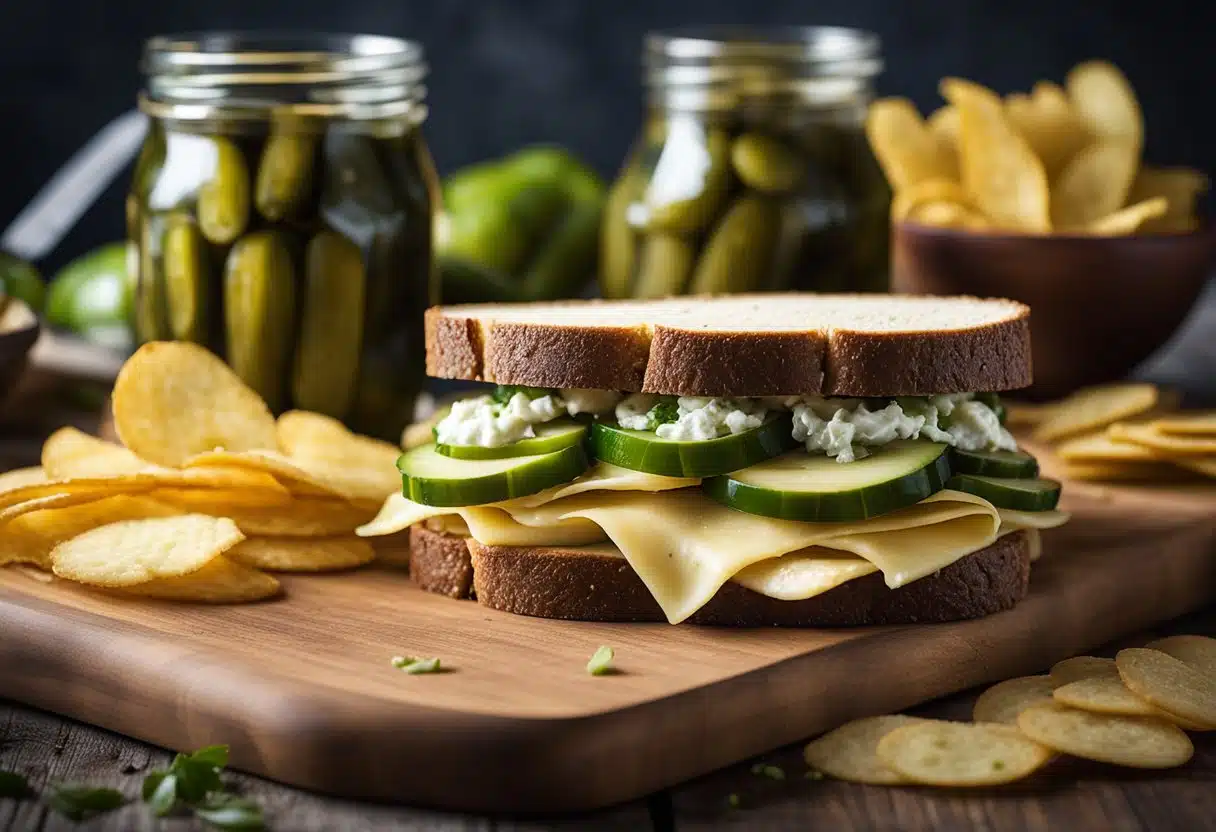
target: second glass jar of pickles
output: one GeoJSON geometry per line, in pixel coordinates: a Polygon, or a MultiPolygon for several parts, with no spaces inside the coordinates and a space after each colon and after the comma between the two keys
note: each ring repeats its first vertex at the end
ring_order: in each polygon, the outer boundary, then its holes
{"type": "Polygon", "coordinates": [[[889,191],[864,137],[864,116],[872,95],[872,81],[881,69],[877,36],[860,31],[836,28],[746,29],[708,27],[646,37],[644,65],[649,107],[643,129],[609,195],[602,227],[600,277],[602,295],[612,298],[786,290],[881,291],[887,287],[889,191]]]}
{"type": "Polygon", "coordinates": [[[423,313],[438,291],[432,260],[432,222],[438,196],[438,180],[422,135],[425,66],[420,46],[398,39],[370,36],[274,36],[219,34],[151,39],[143,55],[147,86],[139,104],[151,120],[127,202],[128,235],[137,259],[134,327],[139,341],[182,340],[201,343],[219,355],[278,412],[294,407],[332,415],[358,431],[395,439],[411,416],[424,371],[423,313]]]}

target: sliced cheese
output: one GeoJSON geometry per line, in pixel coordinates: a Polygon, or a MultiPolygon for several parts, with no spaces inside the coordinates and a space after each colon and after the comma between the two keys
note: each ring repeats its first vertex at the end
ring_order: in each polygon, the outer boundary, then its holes
{"type": "Polygon", "coordinates": [[[879,569],[868,561],[820,547],[811,548],[758,562],[746,567],[730,579],[757,593],[780,600],[796,601],[809,599],[827,592],[849,581],[875,572],[879,569]]]}
{"type": "Polygon", "coordinates": [[[896,587],[929,573],[993,542],[1000,524],[995,508],[980,498],[954,491],[943,491],[914,506],[861,523],[807,523],[762,517],[728,509],[692,489],[645,495],[628,493],[578,495],[530,511],[528,519],[514,511],[515,518],[528,525],[579,517],[594,521],[620,549],[673,624],[684,620],[708,601],[725,582],[752,564],[817,545],[862,556],[883,571],[887,586],[896,587]]]}
{"type": "Polygon", "coordinates": [[[471,536],[482,543],[501,546],[580,545],[604,541],[609,539],[595,523],[579,518],[529,523],[519,522],[504,509],[496,506],[482,506],[458,508],[429,506],[414,502],[398,493],[387,498],[380,511],[372,521],[356,529],[356,535],[363,537],[376,537],[399,532],[414,524],[441,517],[458,517],[467,527],[471,536]]]}
{"type": "Polygon", "coordinates": [[[997,508],[1001,523],[1000,536],[1016,531],[1028,529],[1043,530],[1055,528],[1063,525],[1069,521],[1071,517],[1069,513],[1056,510],[1032,512],[1020,511],[997,508]]]}
{"type": "Polygon", "coordinates": [[[661,476],[625,468],[598,461],[585,473],[571,482],[534,494],[499,504],[505,508],[517,507],[538,507],[553,501],[578,494],[595,491],[614,491],[657,492],[692,487],[700,484],[700,479],[661,476]]]}

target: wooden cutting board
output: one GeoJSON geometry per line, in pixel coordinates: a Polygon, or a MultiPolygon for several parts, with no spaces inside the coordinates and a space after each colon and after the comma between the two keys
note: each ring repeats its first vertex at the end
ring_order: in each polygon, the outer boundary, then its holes
{"type": "Polygon", "coordinates": [[[583,810],[632,799],[868,714],[896,711],[935,697],[1009,676],[1041,671],[1056,660],[1205,605],[1216,597],[1216,491],[1074,487],[1066,500],[1074,523],[1046,535],[1045,555],[1034,567],[1030,597],[1012,611],[976,621],[942,625],[838,631],[725,630],[663,625],[607,625],[527,619],[416,591],[401,572],[385,567],[341,575],[286,578],[286,598],[263,604],[214,608],[112,598],[15,570],[0,570],[0,695],[178,750],[228,742],[235,767],[320,792],[482,812],[583,810]],[[397,654],[441,656],[448,673],[409,677],[389,665],[397,654]],[[621,674],[591,678],[583,668],[595,648],[614,646],[621,674]]]}

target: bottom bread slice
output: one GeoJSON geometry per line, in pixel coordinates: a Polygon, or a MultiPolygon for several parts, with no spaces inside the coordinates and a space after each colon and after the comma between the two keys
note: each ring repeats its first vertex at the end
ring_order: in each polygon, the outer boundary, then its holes
{"type": "MultiPolygon", "coordinates": [[[[423,589],[459,598],[472,596],[485,606],[517,614],[537,617],[604,622],[653,622],[666,620],[656,601],[622,555],[610,546],[572,547],[519,547],[487,546],[465,537],[416,526],[410,530],[412,579],[423,589]]],[[[879,572],[846,583],[814,598],[790,602],[763,596],[731,581],[724,585],[709,602],[689,619],[692,624],[746,627],[754,626],[831,627],[942,622],[982,617],[1013,607],[1027,593],[1031,556],[1030,536],[1019,530],[929,576],[895,590],[887,588],[879,572]]]]}

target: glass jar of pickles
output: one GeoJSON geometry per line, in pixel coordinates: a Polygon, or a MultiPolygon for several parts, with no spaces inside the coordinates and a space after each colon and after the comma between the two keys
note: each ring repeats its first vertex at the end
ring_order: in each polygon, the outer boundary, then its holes
{"type": "Polygon", "coordinates": [[[609,194],[601,231],[601,294],[613,298],[776,290],[881,291],[887,287],[889,190],[864,137],[864,117],[872,95],[872,80],[882,70],[877,36],[843,28],[748,29],[707,27],[647,36],[643,63],[649,102],[644,127],[609,194]]]}
{"type": "Polygon", "coordinates": [[[330,415],[365,433],[396,439],[411,416],[424,371],[423,313],[438,292],[432,259],[432,227],[439,182],[422,135],[426,70],[420,46],[393,38],[366,36],[209,34],[154,38],[146,45],[143,68],[148,82],[139,103],[151,122],[127,200],[127,232],[138,262],[133,325],[139,341],[186,340],[204,345],[219,355],[277,412],[296,407],[330,415]]]}

